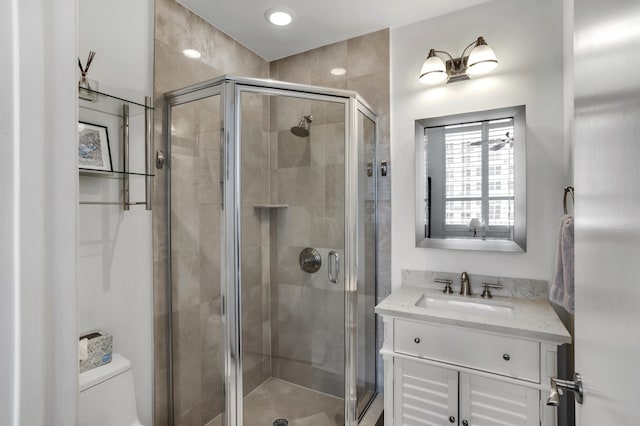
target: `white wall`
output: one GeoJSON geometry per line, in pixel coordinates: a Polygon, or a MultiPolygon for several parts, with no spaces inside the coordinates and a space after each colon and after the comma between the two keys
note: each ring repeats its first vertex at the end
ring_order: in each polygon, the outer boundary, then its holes
{"type": "Polygon", "coordinates": [[[554,0],[527,1],[523,0],[494,0],[472,8],[391,30],[391,158],[393,170],[392,191],[392,286],[398,288],[402,269],[413,269],[457,272],[550,280],[553,274],[557,229],[562,211],[562,198],[564,182],[564,145],[562,47],[562,3],[554,0]],[[527,252],[512,254],[415,248],[414,231],[414,119],[489,109],[520,104],[526,104],[527,134],[527,252]],[[463,48],[479,36],[483,36],[498,56],[499,66],[492,74],[473,80],[430,88],[418,83],[418,72],[430,47],[447,51],[458,57],[463,48]]]}
{"type": "MultiPolygon", "coordinates": [[[[79,210],[78,320],[80,333],[93,329],[102,329],[114,335],[114,351],[122,354],[132,361],[139,417],[142,424],[152,423],[153,370],[152,291],[152,251],[151,212],[145,211],[144,206],[137,206],[126,212],[119,206],[83,206],[79,210]]],[[[84,64],[90,49],[97,52],[89,71],[89,78],[99,81],[101,91],[142,103],[145,95],[153,95],[153,0],[138,1],[116,0],[107,2],[95,0],[80,0],[78,4],[79,12],[78,55],[84,64]]],[[[81,176],[80,181],[80,198],[117,200],[120,196],[120,181],[81,176]]],[[[108,126],[114,167],[119,163],[118,147],[120,140],[119,119],[85,111],[80,109],[80,119],[108,126]]],[[[132,119],[131,148],[132,153],[131,170],[144,170],[143,116],[132,119]]],[[[131,182],[132,201],[141,201],[144,197],[143,179],[137,178],[131,182]]]]}
{"type": "Polygon", "coordinates": [[[567,185],[572,185],[573,179],[574,121],[574,52],[573,48],[574,30],[574,0],[563,0],[563,68],[564,76],[563,80],[564,100],[565,140],[565,181],[567,185]]]}
{"type": "Polygon", "coordinates": [[[0,56],[3,62],[0,68],[0,130],[0,195],[2,202],[0,213],[0,354],[0,421],[3,425],[66,426],[76,424],[77,369],[76,284],[77,168],[76,80],[74,73],[75,62],[76,10],[74,0],[22,0],[0,2],[0,56]]]}

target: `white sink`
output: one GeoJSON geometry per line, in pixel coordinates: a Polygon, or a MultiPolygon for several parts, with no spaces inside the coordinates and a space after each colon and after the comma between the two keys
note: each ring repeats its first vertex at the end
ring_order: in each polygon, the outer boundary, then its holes
{"type": "Polygon", "coordinates": [[[431,310],[444,311],[449,311],[475,315],[506,318],[514,318],[514,308],[512,304],[507,302],[501,302],[490,300],[481,299],[477,296],[468,297],[453,295],[423,294],[414,305],[431,310]]]}

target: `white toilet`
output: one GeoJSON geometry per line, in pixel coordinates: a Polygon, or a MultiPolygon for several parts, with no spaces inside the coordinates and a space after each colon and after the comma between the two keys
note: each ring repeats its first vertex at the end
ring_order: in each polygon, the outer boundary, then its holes
{"type": "Polygon", "coordinates": [[[80,373],[79,382],[79,400],[78,404],[79,416],[78,426],[142,426],[137,417],[136,403],[133,378],[131,368],[131,362],[121,355],[114,353],[111,362],[102,366],[80,373]]]}

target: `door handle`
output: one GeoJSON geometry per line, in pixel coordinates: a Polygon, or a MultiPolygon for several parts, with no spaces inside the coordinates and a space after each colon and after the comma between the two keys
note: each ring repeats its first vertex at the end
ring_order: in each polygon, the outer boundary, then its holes
{"type": "Polygon", "coordinates": [[[558,406],[560,403],[560,394],[561,390],[573,392],[577,403],[582,404],[583,402],[583,390],[582,379],[579,373],[574,373],[574,381],[558,379],[554,377],[551,378],[551,392],[546,404],[550,406],[558,406]]]}
{"type": "Polygon", "coordinates": [[[337,284],[339,279],[340,269],[340,258],[339,254],[335,251],[331,250],[328,255],[328,277],[330,282],[337,284]]]}

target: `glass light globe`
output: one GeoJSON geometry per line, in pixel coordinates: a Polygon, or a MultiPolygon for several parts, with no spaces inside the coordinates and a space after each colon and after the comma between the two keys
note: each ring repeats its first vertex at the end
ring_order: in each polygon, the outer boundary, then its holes
{"type": "Polygon", "coordinates": [[[469,76],[485,74],[491,71],[497,67],[498,63],[495,53],[487,44],[478,44],[471,52],[468,58],[466,72],[469,76]]]}
{"type": "Polygon", "coordinates": [[[448,76],[446,72],[446,68],[445,64],[442,59],[437,56],[436,57],[432,50],[429,54],[422,67],[420,73],[419,81],[424,84],[436,84],[442,82],[446,80],[448,76]]]}

